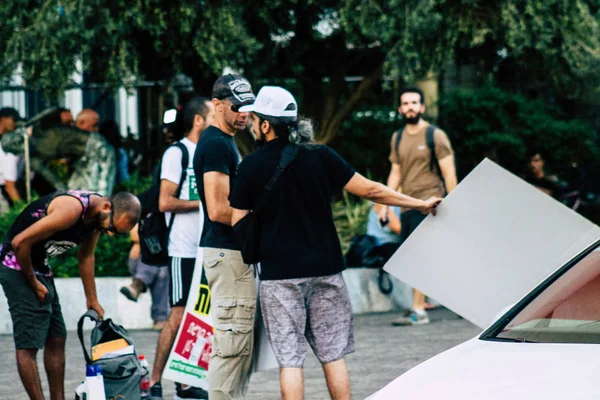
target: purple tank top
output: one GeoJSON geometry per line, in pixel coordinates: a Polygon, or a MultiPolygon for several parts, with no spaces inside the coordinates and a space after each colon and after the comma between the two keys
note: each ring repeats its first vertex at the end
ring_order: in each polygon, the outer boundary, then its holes
{"type": "Polygon", "coordinates": [[[48,238],[35,244],[31,251],[31,256],[34,272],[41,275],[52,276],[48,258],[62,254],[80,244],[92,234],[95,229],[95,225],[84,226],[84,220],[90,207],[90,196],[99,194],[91,192],[70,190],[56,192],[43,197],[31,203],[17,218],[7,233],[0,249],[0,258],[2,266],[18,270],[22,269],[17,260],[11,245],[13,238],[47,215],[48,207],[53,200],[60,196],[70,196],[78,199],[82,206],[81,216],[75,224],[65,230],[57,232],[48,238]]]}

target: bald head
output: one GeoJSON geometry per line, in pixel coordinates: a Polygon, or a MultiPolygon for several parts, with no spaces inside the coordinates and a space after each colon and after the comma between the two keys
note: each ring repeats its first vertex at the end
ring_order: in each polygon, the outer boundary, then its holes
{"type": "Polygon", "coordinates": [[[79,129],[90,132],[97,132],[99,123],[99,115],[94,110],[90,109],[83,109],[78,115],[76,121],[76,125],[79,129]]]}
{"type": "Polygon", "coordinates": [[[138,223],[141,213],[141,204],[136,196],[127,192],[120,192],[110,196],[109,200],[112,204],[113,217],[115,221],[122,221],[128,224],[130,228],[123,231],[129,231],[138,223]]]}

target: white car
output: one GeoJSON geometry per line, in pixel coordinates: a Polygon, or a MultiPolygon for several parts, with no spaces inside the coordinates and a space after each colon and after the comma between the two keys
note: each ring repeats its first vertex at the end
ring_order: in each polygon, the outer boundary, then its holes
{"type": "Polygon", "coordinates": [[[370,397],[369,400],[413,399],[507,400],[561,399],[600,399],[600,239],[548,277],[479,336],[440,354],[410,370],[370,397]]]}

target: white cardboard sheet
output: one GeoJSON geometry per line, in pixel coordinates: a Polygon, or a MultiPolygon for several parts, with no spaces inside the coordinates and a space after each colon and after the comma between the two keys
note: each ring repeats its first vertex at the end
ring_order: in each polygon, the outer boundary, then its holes
{"type": "Polygon", "coordinates": [[[437,216],[428,216],[386,264],[385,270],[482,328],[491,324],[500,311],[519,300],[550,274],[600,237],[600,228],[578,214],[492,162],[486,159],[469,174],[439,206],[437,216]]]}

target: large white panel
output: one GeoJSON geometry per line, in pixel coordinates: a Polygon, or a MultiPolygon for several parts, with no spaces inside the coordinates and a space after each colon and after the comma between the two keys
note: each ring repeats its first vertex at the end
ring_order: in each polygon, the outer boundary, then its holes
{"type": "Polygon", "coordinates": [[[482,328],[488,326],[500,310],[520,299],[551,273],[600,237],[600,228],[571,210],[489,160],[485,160],[472,171],[440,205],[437,216],[428,216],[384,267],[388,272],[430,296],[460,315],[482,328]]]}

